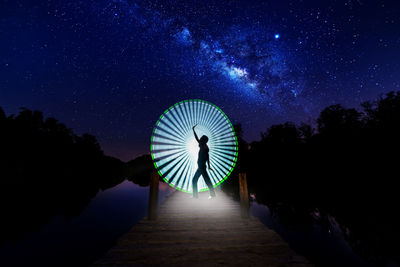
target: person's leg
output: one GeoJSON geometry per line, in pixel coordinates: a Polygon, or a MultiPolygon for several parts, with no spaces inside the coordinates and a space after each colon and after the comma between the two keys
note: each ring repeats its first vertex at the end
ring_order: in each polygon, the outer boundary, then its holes
{"type": "Polygon", "coordinates": [[[205,168],[201,170],[201,173],[205,182],[208,187],[210,191],[210,196],[214,197],[216,196],[215,191],[213,187],[212,183],[208,174],[206,168],[205,168]]]}
{"type": "Polygon", "coordinates": [[[197,188],[198,180],[201,174],[200,169],[197,169],[197,170],[192,180],[193,196],[194,198],[198,198],[198,190],[197,188]]]}

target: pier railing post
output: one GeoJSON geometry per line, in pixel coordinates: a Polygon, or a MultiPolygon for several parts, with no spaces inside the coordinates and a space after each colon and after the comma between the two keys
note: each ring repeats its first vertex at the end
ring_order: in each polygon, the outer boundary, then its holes
{"type": "Polygon", "coordinates": [[[148,213],[148,220],[155,220],[157,219],[158,207],[158,201],[159,181],[159,176],[157,172],[153,171],[150,175],[150,190],[149,194],[148,213]]]}
{"type": "Polygon", "coordinates": [[[246,173],[239,173],[239,178],[240,196],[241,212],[241,216],[244,218],[249,218],[250,216],[249,205],[249,201],[247,185],[247,180],[246,173]]]}

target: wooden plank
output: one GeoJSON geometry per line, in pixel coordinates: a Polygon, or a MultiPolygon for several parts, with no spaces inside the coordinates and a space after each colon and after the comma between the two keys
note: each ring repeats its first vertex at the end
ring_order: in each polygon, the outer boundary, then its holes
{"type": "Polygon", "coordinates": [[[174,192],[160,207],[157,221],[142,220],[118,241],[117,245],[110,250],[104,257],[95,262],[93,266],[132,266],[145,265],[180,266],[214,266],[219,265],[252,266],[311,266],[307,260],[293,252],[286,243],[273,231],[264,226],[260,221],[250,216],[248,220],[242,218],[239,204],[221,191],[217,191],[217,197],[208,201],[208,192],[199,193],[199,199],[189,199],[190,195],[182,192],[174,192]]]}

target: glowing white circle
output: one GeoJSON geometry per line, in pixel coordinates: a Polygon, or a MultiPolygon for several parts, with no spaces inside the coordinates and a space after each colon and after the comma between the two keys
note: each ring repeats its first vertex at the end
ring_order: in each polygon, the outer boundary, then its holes
{"type": "MultiPolygon", "coordinates": [[[[219,185],[228,178],[236,164],[238,152],[237,141],[233,126],[223,111],[212,103],[202,100],[187,100],[177,103],[168,109],[161,115],[154,128],[151,140],[151,154],[155,167],[164,180],[173,187],[182,191],[192,193],[192,179],[197,169],[197,161],[199,150],[199,146],[193,134],[192,127],[197,124],[195,129],[199,138],[205,134],[209,139],[208,142],[210,162],[212,170],[207,170],[214,188],[219,185]]],[[[199,179],[198,186],[199,191],[206,191],[208,188],[203,179],[199,179]]]]}

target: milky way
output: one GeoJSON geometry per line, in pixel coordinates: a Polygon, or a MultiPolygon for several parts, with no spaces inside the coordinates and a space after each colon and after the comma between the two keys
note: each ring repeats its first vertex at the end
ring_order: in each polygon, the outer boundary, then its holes
{"type": "MultiPolygon", "coordinates": [[[[143,2],[141,6],[138,2],[119,1],[108,1],[98,5],[101,16],[106,16],[114,20],[119,20],[118,27],[125,27],[141,28],[145,30],[146,38],[154,40],[161,37],[160,46],[168,47],[164,52],[171,65],[179,64],[174,67],[183,71],[196,82],[208,77],[213,79],[214,95],[223,87],[227,88],[227,92],[246,99],[251,104],[255,102],[259,104],[265,104],[273,111],[283,111],[293,105],[297,105],[296,99],[304,89],[304,81],[295,74],[299,71],[294,64],[295,58],[289,58],[289,53],[283,44],[278,43],[280,35],[273,32],[270,27],[266,28],[257,25],[249,26],[232,25],[223,31],[216,34],[212,34],[206,31],[200,31],[189,23],[182,23],[186,18],[175,16],[171,17],[162,15],[159,11],[146,7],[143,2]],[[177,57],[181,58],[176,62],[177,57]]],[[[116,32],[122,28],[115,28],[116,32]]]]}
{"type": "Polygon", "coordinates": [[[399,89],[400,65],[400,4],[395,1],[240,1],[140,0],[60,1],[19,0],[5,2],[0,10],[0,33],[4,42],[0,42],[0,104],[7,113],[15,113],[22,106],[43,111],[46,116],[54,116],[79,133],[88,132],[96,135],[107,153],[127,159],[148,151],[150,134],[158,117],[168,106],[185,99],[203,99],[220,106],[234,123],[242,123],[246,140],[254,140],[272,124],[288,121],[314,123],[319,112],[327,105],[341,103],[347,106],[358,106],[361,102],[376,98],[379,94],[399,89]]]}

